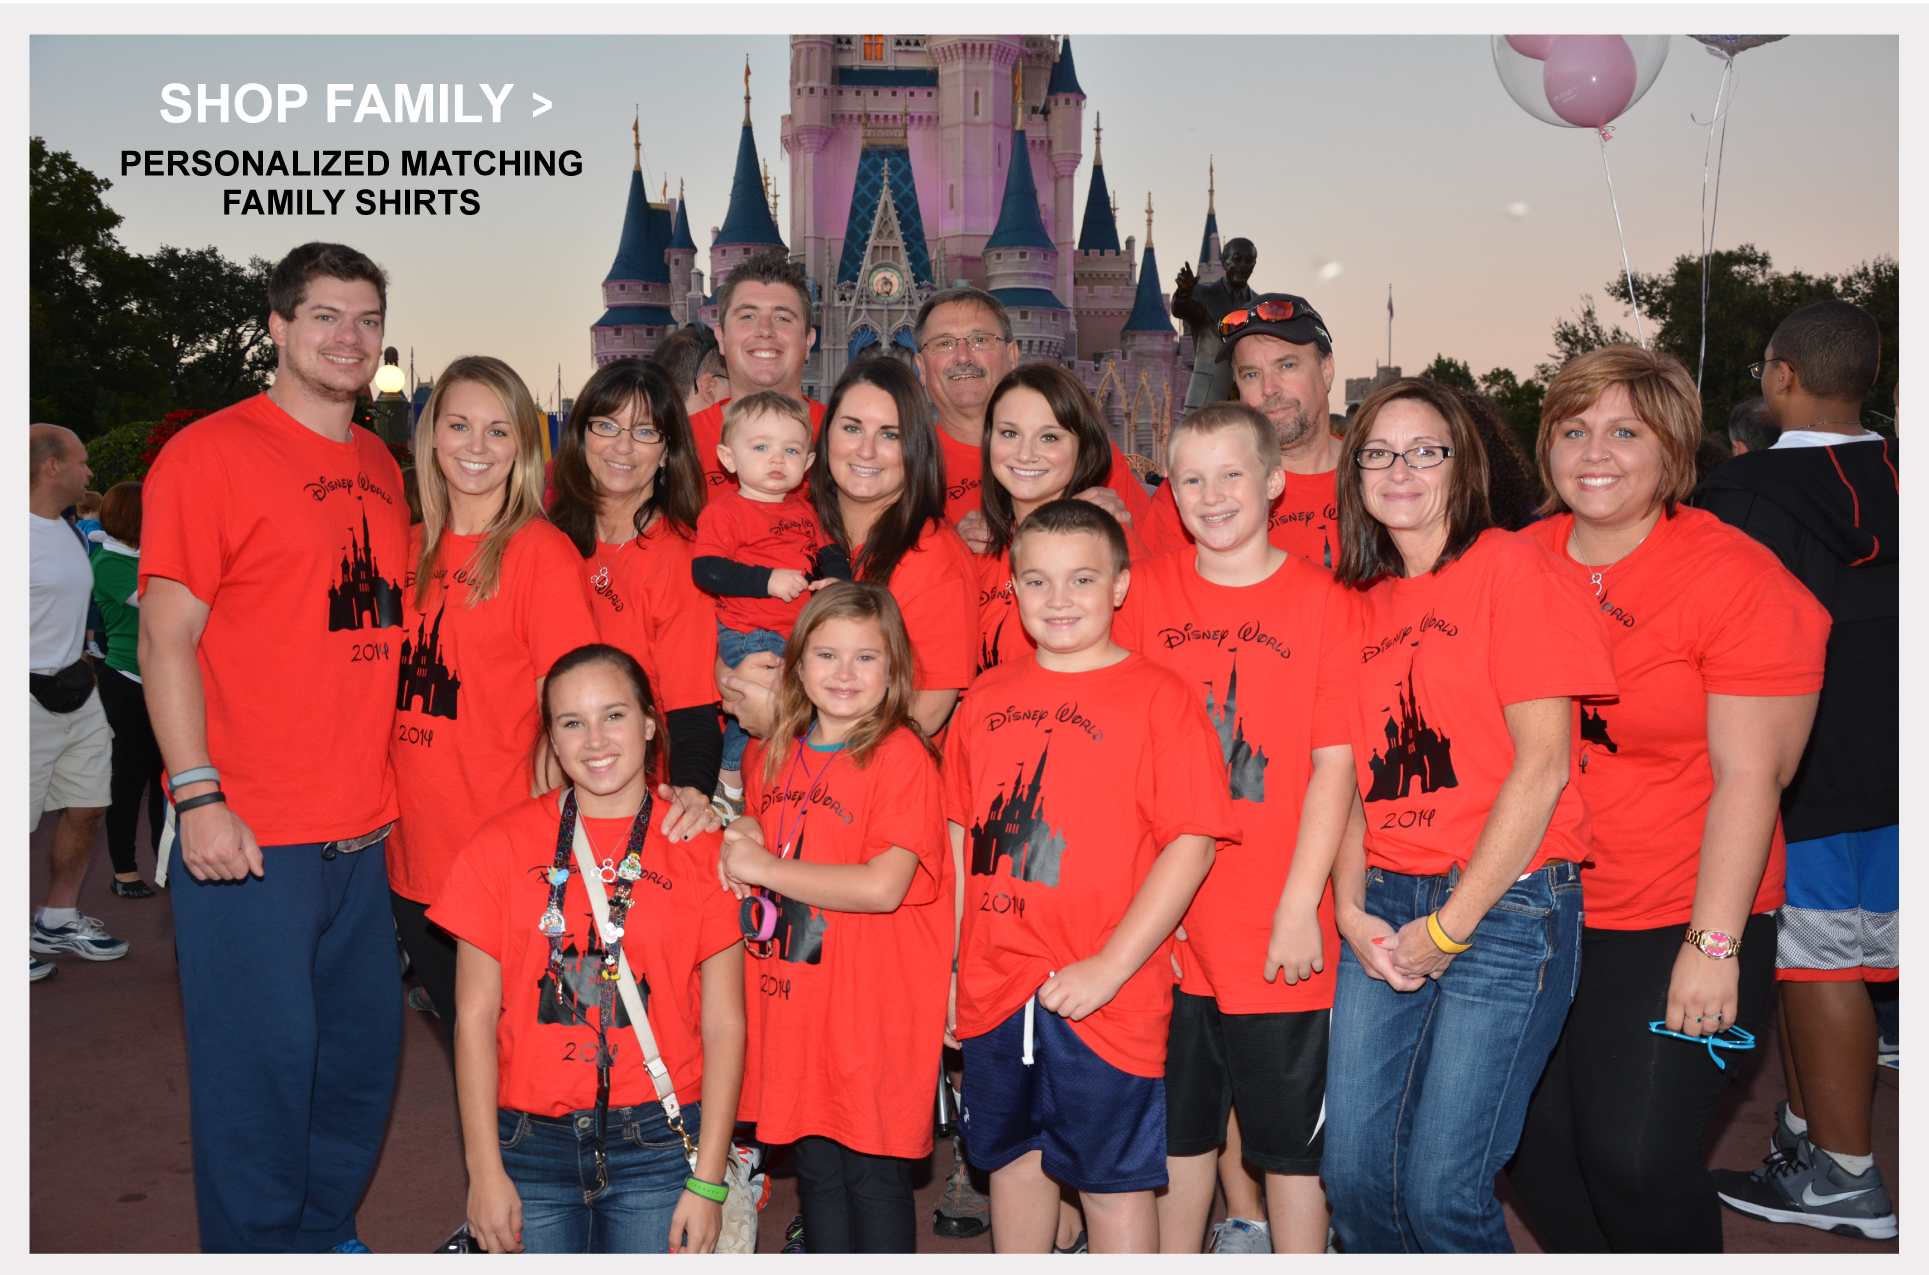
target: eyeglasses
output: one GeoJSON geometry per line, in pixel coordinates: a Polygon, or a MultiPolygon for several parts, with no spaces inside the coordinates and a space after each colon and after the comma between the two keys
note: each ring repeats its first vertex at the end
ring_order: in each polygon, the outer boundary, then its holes
{"type": "Polygon", "coordinates": [[[1652,1021],[1648,1026],[1650,1031],[1656,1034],[1689,1041],[1695,1044],[1706,1044],[1709,1055],[1720,1069],[1726,1070],[1726,1063],[1715,1051],[1719,1049],[1742,1050],[1753,1049],[1756,1045],[1756,1039],[1752,1034],[1736,1026],[1711,1035],[1698,1037],[1668,1030],[1664,1021],[1652,1021]]]}
{"type": "Polygon", "coordinates": [[[1380,470],[1390,468],[1396,459],[1404,460],[1410,469],[1425,469],[1435,467],[1454,456],[1454,448],[1434,445],[1422,445],[1402,451],[1395,451],[1384,448],[1363,448],[1355,454],[1355,463],[1361,469],[1380,470]]]}
{"type": "Polygon", "coordinates": [[[1786,362],[1787,360],[1778,357],[1763,360],[1750,364],[1747,369],[1753,378],[1759,380],[1763,378],[1767,364],[1777,362],[1786,362]]]}
{"type": "MultiPolygon", "coordinates": [[[[1219,321],[1219,333],[1224,336],[1254,320],[1269,322],[1284,322],[1292,319],[1299,311],[1294,302],[1278,301],[1267,301],[1248,308],[1231,312],[1219,321]]],[[[1309,309],[1307,316],[1316,318],[1309,309]]]]}
{"type": "Polygon", "coordinates": [[[920,352],[935,352],[947,356],[952,354],[960,343],[965,344],[970,352],[975,354],[981,352],[992,344],[1003,339],[997,334],[979,331],[970,333],[963,337],[945,336],[934,338],[920,347],[920,352]]]}
{"type": "MultiPolygon", "coordinates": [[[[663,441],[664,435],[651,426],[643,425],[634,427],[627,431],[639,445],[653,445],[663,441]]],[[[587,428],[599,436],[614,439],[626,431],[612,421],[598,419],[590,421],[587,428]]]]}

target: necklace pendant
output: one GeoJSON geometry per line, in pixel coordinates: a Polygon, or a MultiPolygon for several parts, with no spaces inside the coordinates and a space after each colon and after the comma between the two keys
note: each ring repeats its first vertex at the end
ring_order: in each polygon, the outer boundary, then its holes
{"type": "Polygon", "coordinates": [[[609,574],[607,567],[602,565],[599,560],[599,571],[590,579],[593,590],[601,591],[608,586],[609,574]]]}
{"type": "Polygon", "coordinates": [[[601,863],[598,874],[603,883],[610,884],[616,880],[617,874],[613,859],[605,858],[601,863]]]}

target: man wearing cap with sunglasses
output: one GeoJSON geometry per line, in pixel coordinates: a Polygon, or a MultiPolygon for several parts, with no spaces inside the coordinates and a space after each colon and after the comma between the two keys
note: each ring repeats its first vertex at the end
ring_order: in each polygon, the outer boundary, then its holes
{"type": "MultiPolygon", "coordinates": [[[[1276,546],[1330,570],[1339,554],[1335,479],[1341,442],[1330,430],[1328,399],[1334,378],[1331,338],[1323,319],[1302,297],[1270,292],[1223,316],[1216,327],[1222,344],[1216,358],[1230,367],[1239,400],[1262,411],[1272,423],[1282,448],[1287,483],[1269,515],[1268,538],[1276,546]]],[[[1182,525],[1169,487],[1163,485],[1154,495],[1151,515],[1140,530],[1153,553],[1163,553],[1193,543],[1182,525]]]]}

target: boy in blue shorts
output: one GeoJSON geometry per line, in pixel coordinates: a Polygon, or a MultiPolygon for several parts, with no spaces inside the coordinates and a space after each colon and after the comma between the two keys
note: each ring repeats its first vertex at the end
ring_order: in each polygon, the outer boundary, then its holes
{"type": "Polygon", "coordinates": [[[1111,642],[1112,619],[1131,582],[1124,532],[1110,515],[1088,502],[1061,499],[1038,508],[1021,525],[1010,551],[1020,619],[1038,647],[1035,657],[990,668],[971,686],[949,731],[943,773],[962,912],[953,1033],[963,1044],[965,1081],[960,1124],[972,1164],[990,1170],[994,1246],[1000,1253],[1051,1251],[1062,1184],[1080,1192],[1092,1252],[1156,1252],[1159,1238],[1154,1190],[1166,1184],[1165,1050],[1172,1004],[1171,936],[1221,847],[1240,840],[1217,736],[1195,694],[1177,675],[1111,642]]]}

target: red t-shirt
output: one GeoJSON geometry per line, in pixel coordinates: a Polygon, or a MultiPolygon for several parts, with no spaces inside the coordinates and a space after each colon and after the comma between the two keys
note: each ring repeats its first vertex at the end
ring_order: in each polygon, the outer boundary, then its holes
{"type": "MultiPolygon", "coordinates": [[[[1286,486],[1280,498],[1272,504],[1268,525],[1268,539],[1276,546],[1330,571],[1337,561],[1340,552],[1335,471],[1317,474],[1301,474],[1286,470],[1286,486]]],[[[1179,514],[1170,481],[1161,484],[1151,499],[1153,506],[1144,538],[1155,553],[1163,553],[1195,543],[1179,514]]]]}
{"type": "MultiPolygon", "coordinates": [[[[1008,549],[995,554],[974,555],[979,574],[978,610],[980,639],[977,665],[980,671],[1009,660],[1031,657],[1036,651],[1036,643],[1024,629],[1016,603],[1008,549]]],[[[1133,527],[1127,526],[1124,531],[1135,576],[1139,565],[1152,556],[1133,527]]]]}
{"type": "Polygon", "coordinates": [[[1340,950],[1329,883],[1317,905],[1324,950],[1324,971],[1294,985],[1263,978],[1274,912],[1291,867],[1314,748],[1350,744],[1352,682],[1358,647],[1359,598],[1336,585],[1327,571],[1291,556],[1266,580],[1243,588],[1214,584],[1199,576],[1193,550],[1182,550],[1136,566],[1125,603],[1115,617],[1114,640],[1177,674],[1202,699],[1228,770],[1234,813],[1244,828],[1241,850],[1215,862],[1185,918],[1184,991],[1216,998],[1220,1011],[1239,1014],[1315,1010],[1332,1006],[1340,950]]]}
{"type": "MultiPolygon", "coordinates": [[[[937,431],[942,448],[946,467],[947,500],[945,514],[947,520],[955,524],[968,513],[981,507],[982,451],[980,447],[959,442],[940,426],[937,431]]],[[[1121,450],[1113,443],[1111,467],[1105,485],[1120,495],[1135,527],[1143,524],[1151,515],[1151,499],[1131,469],[1121,450]]]]}
{"type": "MultiPolygon", "coordinates": [[[[1649,929],[1691,921],[1703,833],[1713,789],[1707,738],[1707,695],[1790,696],[1821,690],[1830,615],[1763,545],[1705,511],[1683,506],[1658,522],[1645,541],[1603,573],[1599,602],[1612,643],[1618,700],[1582,705],[1580,786],[1592,818],[1596,862],[1585,878],[1588,926],[1605,929],[1649,929]]],[[[1588,603],[1595,600],[1592,570],[1567,555],[1574,517],[1562,513],[1524,530],[1552,553],[1588,603]]],[[[1778,818],[1763,879],[1749,911],[1770,912],[1784,902],[1785,840],[1778,818]]]]}
{"type": "MultiPolygon", "coordinates": [[[[780,502],[757,501],[738,494],[714,498],[699,518],[693,558],[718,557],[753,566],[794,569],[810,576],[816,571],[816,556],[826,541],[806,488],[801,486],[780,502]]],[[[799,613],[812,596],[807,590],[788,602],[769,596],[757,598],[718,595],[715,599],[715,619],[727,628],[740,632],[770,630],[788,637],[799,613]]]]}
{"type": "MultiPolygon", "coordinates": [[[[566,963],[560,988],[548,977],[549,938],[541,932],[560,824],[557,793],[523,801],[484,823],[455,861],[428,918],[502,964],[502,1004],[497,1029],[499,1107],[552,1117],[594,1107],[602,950],[590,902],[572,853],[562,909],[569,931],[561,940],[566,963]]],[[[637,980],[654,1037],[680,1103],[700,1101],[702,1073],[701,963],[741,939],[735,900],[717,886],[716,867],[722,836],[714,832],[672,845],[660,832],[660,805],[640,852],[644,874],[634,884],[621,944],[637,980]]],[[[659,1101],[619,995],[608,1034],[614,1053],[609,1101],[614,1108],[659,1101]]],[[[585,827],[596,862],[621,860],[632,823],[627,819],[588,819],[585,827]]]]}
{"type": "MultiPolygon", "coordinates": [[[[1119,923],[1164,847],[1183,834],[1212,836],[1222,849],[1241,840],[1217,737],[1196,696],[1179,676],[1135,653],[1109,668],[1079,673],[1053,673],[1030,658],[990,669],[975,682],[948,730],[944,771],[946,818],[965,829],[966,880],[956,1009],[958,1038],[983,1035],[1020,1010],[1052,973],[1098,954],[1119,923]]],[[[1132,1075],[1163,1076],[1172,991],[1169,936],[1105,1006],[1070,1027],[1106,1062],[1132,1075]]]]}
{"type": "Polygon", "coordinates": [[[714,599],[697,588],[690,572],[695,542],[670,530],[660,517],[639,536],[620,546],[599,542],[591,558],[576,561],[589,584],[602,639],[632,654],[643,666],[660,709],[665,713],[719,702],[720,695],[715,682],[716,618],[714,599]]]}
{"type": "Polygon", "coordinates": [[[264,847],[319,842],[370,833],[397,816],[394,778],[389,762],[403,606],[401,581],[408,562],[408,515],[397,465],[376,435],[356,428],[346,443],[327,440],[287,415],[263,393],[195,422],[168,442],[145,480],[140,588],[156,577],[176,580],[211,608],[196,654],[204,686],[208,752],[232,808],[264,847]]]}
{"type": "MultiPolygon", "coordinates": [[[[1366,817],[1365,851],[1368,865],[1403,874],[1431,875],[1466,866],[1515,755],[1502,706],[1543,698],[1613,696],[1616,684],[1607,628],[1598,610],[1576,592],[1559,563],[1531,538],[1491,528],[1459,559],[1436,574],[1381,580],[1367,592],[1355,696],[1353,743],[1366,817]]],[[[1593,853],[1588,811],[1579,783],[1579,710],[1571,709],[1570,775],[1529,871],[1550,860],[1587,861],[1593,853]]]]}
{"type": "MultiPolygon", "coordinates": [[[[903,616],[916,663],[915,686],[918,690],[962,689],[971,683],[977,667],[977,630],[971,619],[978,612],[979,574],[974,556],[949,524],[927,525],[916,545],[899,560],[888,586],[903,616]]],[[[855,563],[862,550],[861,544],[850,554],[855,563]]]]}
{"type": "MultiPolygon", "coordinates": [[[[563,654],[600,639],[574,548],[563,533],[541,519],[530,522],[512,539],[504,555],[497,590],[489,600],[470,607],[467,570],[485,537],[444,535],[432,574],[436,583],[424,608],[414,607],[414,566],[403,578],[405,609],[392,757],[401,812],[386,853],[391,888],[406,899],[432,903],[453,860],[484,820],[528,796],[532,777],[530,756],[540,729],[537,683],[563,654]]],[[[423,528],[412,528],[409,562],[419,560],[423,528]]]]}
{"type": "MultiPolygon", "coordinates": [[[[712,503],[724,495],[736,494],[738,478],[723,467],[717,450],[721,442],[724,409],[731,400],[726,398],[710,405],[690,418],[691,431],[699,461],[703,467],[708,498],[712,503]]],[[[814,438],[821,424],[826,409],[824,404],[804,397],[814,438]]]]}
{"type": "Polygon", "coordinates": [[[766,1143],[788,1143],[804,1136],[825,1136],[864,1154],[923,1158],[932,1148],[932,1105],[942,1043],[953,943],[954,880],[937,764],[909,731],[900,729],[879,745],[861,769],[841,751],[790,750],[774,782],[763,781],[764,746],[753,742],[743,762],[747,810],[759,823],[770,851],[818,863],[862,865],[895,846],[915,853],[920,863],[901,905],[889,914],[845,913],[782,899],[775,955],[746,963],[747,999],[759,1024],[757,1134],[766,1143]]]}

